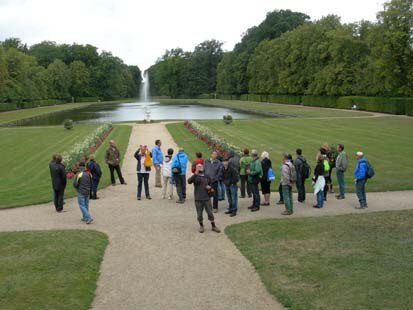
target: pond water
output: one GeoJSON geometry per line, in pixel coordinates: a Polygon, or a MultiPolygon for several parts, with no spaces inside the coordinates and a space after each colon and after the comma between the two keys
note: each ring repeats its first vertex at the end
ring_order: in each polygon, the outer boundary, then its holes
{"type": "Polygon", "coordinates": [[[234,119],[240,119],[259,118],[263,116],[258,115],[221,107],[214,107],[191,104],[162,104],[154,102],[150,103],[140,103],[107,104],[103,103],[90,105],[84,108],[69,110],[18,121],[13,124],[20,126],[34,126],[57,125],[62,125],[65,119],[71,119],[75,122],[80,123],[109,122],[116,122],[143,121],[146,117],[146,113],[149,112],[151,120],[183,120],[220,119],[227,114],[231,114],[234,119]]]}

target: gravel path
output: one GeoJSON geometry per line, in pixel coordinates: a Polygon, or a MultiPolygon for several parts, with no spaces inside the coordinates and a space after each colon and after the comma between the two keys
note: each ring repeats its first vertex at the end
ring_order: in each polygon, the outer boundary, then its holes
{"type": "MultiPolygon", "coordinates": [[[[80,222],[80,214],[75,199],[67,199],[65,207],[67,212],[60,214],[55,213],[51,204],[45,204],[1,211],[0,222],[0,231],[56,229],[92,229],[104,232],[109,236],[110,243],[105,253],[93,308],[100,309],[282,309],[282,307],[265,289],[253,267],[240,253],[224,233],[218,234],[210,231],[208,224],[206,233],[198,234],[195,209],[192,200],[192,187],[188,187],[188,201],[183,205],[178,205],[174,201],[160,200],[160,190],[154,188],[154,175],[150,180],[152,200],[136,201],[136,160],[132,157],[139,144],[147,144],[151,146],[156,138],[162,139],[164,150],[170,147],[178,148],[163,124],[134,125],[122,170],[128,185],[122,186],[110,187],[99,192],[101,200],[91,202],[91,212],[95,222],[88,227],[80,222]]],[[[355,211],[356,199],[351,193],[345,201],[329,201],[323,211],[311,208],[312,201],[296,206],[294,217],[319,216],[394,210],[413,209],[413,191],[378,193],[368,194],[369,208],[364,211],[355,211]]],[[[221,204],[220,212],[216,216],[216,223],[222,229],[231,224],[261,218],[280,218],[281,209],[279,206],[263,207],[261,212],[252,213],[247,211],[249,200],[240,200],[240,209],[237,217],[229,218],[223,214],[225,204],[221,204]]],[[[105,167],[104,173],[108,173],[105,167]]]]}

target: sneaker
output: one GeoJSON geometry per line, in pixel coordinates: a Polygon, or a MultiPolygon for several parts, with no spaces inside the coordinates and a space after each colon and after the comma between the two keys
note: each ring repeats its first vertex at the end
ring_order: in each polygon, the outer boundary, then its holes
{"type": "Polygon", "coordinates": [[[180,204],[184,204],[185,201],[183,200],[177,200],[176,203],[180,204]]]}
{"type": "Polygon", "coordinates": [[[248,209],[250,209],[250,210],[254,208],[253,206],[249,206],[248,209]]]}
{"type": "Polygon", "coordinates": [[[293,213],[289,211],[286,210],[281,213],[283,215],[292,215],[293,213]]]}
{"type": "Polygon", "coordinates": [[[172,200],[172,197],[168,197],[168,200],[172,200]]]}
{"type": "Polygon", "coordinates": [[[235,217],[236,216],[236,212],[232,213],[231,212],[230,217],[235,217]]]}
{"type": "Polygon", "coordinates": [[[141,197],[139,196],[138,195],[137,200],[141,200],[141,197]]]}
{"type": "Polygon", "coordinates": [[[91,219],[87,220],[86,223],[87,224],[91,224],[93,221],[92,217],[91,219]]]}
{"type": "Polygon", "coordinates": [[[251,212],[256,212],[260,210],[260,208],[259,207],[255,207],[251,209],[251,212]]]}
{"type": "Polygon", "coordinates": [[[341,200],[346,198],[345,197],[338,195],[336,197],[337,200],[341,200]]]}
{"type": "Polygon", "coordinates": [[[231,214],[232,214],[232,211],[227,210],[226,212],[225,210],[225,214],[228,214],[226,215],[231,214]]]}
{"type": "Polygon", "coordinates": [[[200,226],[199,229],[199,233],[204,233],[205,229],[204,230],[204,226],[200,226]]]}
{"type": "Polygon", "coordinates": [[[213,226],[212,228],[212,232],[213,231],[217,233],[220,233],[221,232],[219,228],[217,226],[213,226]]]}
{"type": "Polygon", "coordinates": [[[269,203],[261,203],[261,206],[269,206],[271,204],[269,203]]]}
{"type": "Polygon", "coordinates": [[[213,211],[213,213],[218,213],[218,208],[214,208],[213,211]]]}
{"type": "Polygon", "coordinates": [[[275,204],[278,205],[284,205],[284,202],[283,201],[279,201],[275,204]]]}
{"type": "Polygon", "coordinates": [[[151,196],[146,196],[146,199],[151,200],[152,199],[151,196]]]}

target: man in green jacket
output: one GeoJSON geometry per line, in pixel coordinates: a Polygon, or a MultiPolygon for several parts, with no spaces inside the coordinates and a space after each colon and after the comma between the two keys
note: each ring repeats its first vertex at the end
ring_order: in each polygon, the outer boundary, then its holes
{"type": "Polygon", "coordinates": [[[344,150],[344,145],[342,144],[338,144],[337,147],[338,155],[336,159],[336,173],[337,179],[339,186],[339,194],[335,197],[340,200],[345,198],[345,185],[344,174],[347,169],[348,165],[348,159],[347,155],[344,150]]]}
{"type": "Polygon", "coordinates": [[[251,152],[251,156],[252,160],[250,166],[250,168],[246,171],[248,175],[248,181],[251,185],[251,190],[253,198],[253,203],[251,207],[250,205],[251,212],[255,212],[259,210],[260,208],[260,196],[258,184],[259,184],[263,174],[262,166],[258,156],[258,152],[256,150],[252,150],[251,152]]]}
{"type": "Polygon", "coordinates": [[[250,199],[252,195],[251,192],[251,187],[249,182],[248,181],[248,176],[246,172],[246,171],[250,166],[252,159],[249,154],[249,149],[245,148],[243,152],[244,153],[240,160],[240,178],[241,184],[240,189],[241,193],[240,198],[245,198],[246,196],[246,191],[248,196],[250,199]]]}

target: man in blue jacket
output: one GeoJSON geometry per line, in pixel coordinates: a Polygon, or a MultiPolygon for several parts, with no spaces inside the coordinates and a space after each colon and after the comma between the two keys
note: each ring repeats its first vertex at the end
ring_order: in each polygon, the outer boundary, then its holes
{"type": "Polygon", "coordinates": [[[171,165],[172,175],[176,184],[177,194],[179,198],[176,202],[182,204],[185,202],[186,196],[186,174],[188,157],[183,148],[179,148],[178,153],[173,157],[171,165]]]}
{"type": "Polygon", "coordinates": [[[155,175],[155,187],[159,187],[160,188],[162,187],[161,180],[161,172],[163,163],[163,159],[164,157],[161,148],[162,143],[160,139],[156,140],[156,141],[151,153],[152,154],[153,166],[154,164],[156,174],[155,175]]]}
{"type": "Polygon", "coordinates": [[[367,179],[367,172],[368,166],[366,158],[365,158],[363,153],[359,151],[359,152],[356,153],[356,157],[358,161],[357,164],[354,174],[356,189],[356,193],[359,200],[360,205],[355,208],[357,209],[363,209],[368,207],[366,197],[365,186],[367,179]]]}

